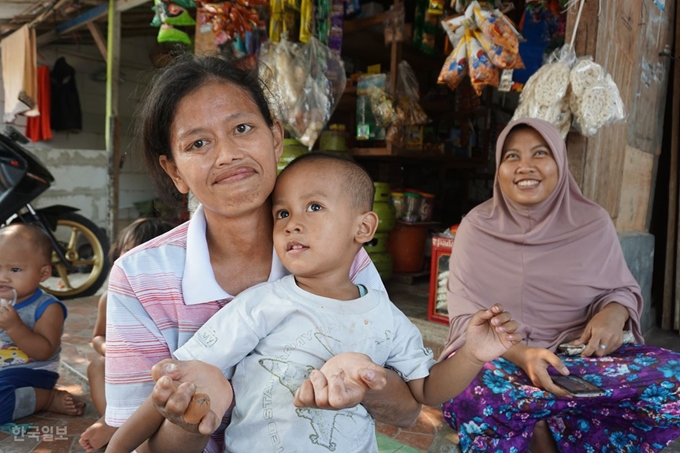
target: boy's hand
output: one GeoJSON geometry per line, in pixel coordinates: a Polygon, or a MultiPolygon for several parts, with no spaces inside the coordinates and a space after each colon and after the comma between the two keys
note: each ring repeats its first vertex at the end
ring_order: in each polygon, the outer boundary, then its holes
{"type": "Polygon", "coordinates": [[[384,368],[376,364],[365,354],[347,352],[335,356],[325,363],[320,370],[314,370],[309,377],[296,392],[294,402],[296,407],[311,407],[336,410],[353,407],[363,402],[366,392],[383,390],[387,383],[387,373],[384,368]]]}
{"type": "Polygon", "coordinates": [[[503,309],[502,305],[496,304],[488,310],[481,310],[474,314],[468,323],[465,347],[472,358],[484,363],[497,358],[503,354],[512,346],[522,340],[522,334],[515,332],[519,325],[516,321],[512,320],[511,314],[503,309]]]}
{"type": "Polygon", "coordinates": [[[198,361],[182,361],[167,359],[156,364],[152,369],[152,376],[157,382],[152,393],[152,399],[157,409],[166,419],[188,431],[208,435],[215,431],[220,425],[223,417],[230,406],[233,399],[233,391],[229,382],[218,368],[209,364],[198,361]],[[202,418],[198,424],[189,424],[185,421],[184,416],[194,395],[198,391],[208,394],[211,402],[211,410],[202,418]]]}
{"type": "Polygon", "coordinates": [[[16,326],[23,324],[17,312],[13,306],[6,304],[2,304],[0,307],[0,329],[7,331],[16,326]]]}

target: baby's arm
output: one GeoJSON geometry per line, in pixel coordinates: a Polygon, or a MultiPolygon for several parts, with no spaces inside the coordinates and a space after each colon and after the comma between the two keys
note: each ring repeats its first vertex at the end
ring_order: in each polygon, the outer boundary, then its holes
{"type": "Polygon", "coordinates": [[[427,405],[438,405],[460,394],[470,383],[479,372],[487,361],[500,357],[509,348],[522,339],[522,335],[515,332],[518,327],[518,323],[512,320],[510,313],[503,311],[502,305],[496,304],[489,310],[479,310],[470,320],[467,331],[467,341],[453,356],[432,366],[429,376],[422,379],[412,379],[408,384],[416,400],[427,405]]]}
{"type": "Polygon", "coordinates": [[[100,355],[105,356],[106,348],[106,320],[107,300],[108,292],[104,292],[101,296],[98,303],[97,319],[93,331],[93,336],[92,343],[93,347],[100,355]]]}
{"type": "Polygon", "coordinates": [[[64,321],[64,310],[60,303],[53,303],[48,306],[35,324],[33,330],[23,323],[13,306],[3,306],[0,310],[0,328],[5,330],[16,346],[30,357],[39,361],[49,359],[60,346],[62,330],[64,321]]]}
{"type": "Polygon", "coordinates": [[[165,419],[155,407],[150,396],[144,402],[115,433],[109,442],[105,452],[120,453],[128,453],[133,451],[154,434],[159,428],[165,419]]]}

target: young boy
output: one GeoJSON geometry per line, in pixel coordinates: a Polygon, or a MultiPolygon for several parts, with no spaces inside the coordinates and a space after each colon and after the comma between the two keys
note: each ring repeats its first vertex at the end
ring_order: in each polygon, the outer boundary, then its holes
{"type": "Polygon", "coordinates": [[[44,232],[35,226],[15,224],[0,229],[0,298],[5,299],[0,305],[0,425],[43,410],[72,415],[82,415],[82,403],[76,402],[69,393],[54,388],[58,377],[60,345],[67,308],[58,300],[39,289],[39,284],[51,276],[51,244],[44,232]],[[16,300],[13,306],[7,302],[14,299],[16,294],[16,300]]]}
{"type": "MultiPolygon", "coordinates": [[[[496,358],[522,337],[514,332],[517,325],[500,306],[476,314],[470,322],[467,344],[448,360],[436,365],[430,350],[424,347],[419,331],[389,300],[386,293],[354,285],[349,277],[352,261],[362,244],[371,240],[378,224],[378,216],[371,210],[374,190],[370,176],[358,165],[348,160],[313,152],[292,162],[280,175],[273,193],[274,247],[283,264],[293,274],[275,282],[261,284],[242,293],[204,324],[189,341],[174,353],[179,360],[198,359],[218,366],[233,385],[236,403],[225,437],[225,452],[301,451],[377,452],[374,422],[362,405],[338,411],[295,407],[293,403],[296,391],[313,370],[318,370],[332,357],[346,352],[366,354],[375,363],[393,368],[406,380],[416,400],[432,405],[448,400],[464,390],[486,361],[496,358]]],[[[115,434],[107,451],[130,451],[157,429],[163,419],[149,399],[115,434]]]]}

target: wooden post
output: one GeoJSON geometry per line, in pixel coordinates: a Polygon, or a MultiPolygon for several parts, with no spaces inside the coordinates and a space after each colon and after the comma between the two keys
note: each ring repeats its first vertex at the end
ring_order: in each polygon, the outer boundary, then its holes
{"type": "Polygon", "coordinates": [[[676,29],[680,23],[680,5],[676,4],[675,19],[675,42],[673,53],[676,59],[672,60],[673,68],[673,95],[671,127],[669,198],[664,287],[661,325],[663,329],[668,329],[680,330],[680,304],[678,287],[680,283],[678,272],[678,258],[677,254],[678,228],[678,174],[680,139],[677,125],[680,124],[680,63],[677,59],[680,56],[680,32],[676,29]]]}
{"type": "Polygon", "coordinates": [[[108,9],[107,65],[106,110],[106,132],[105,136],[106,148],[109,157],[108,170],[109,181],[108,194],[107,233],[110,240],[114,240],[117,234],[117,227],[119,196],[120,129],[119,125],[118,106],[120,75],[119,65],[120,59],[120,42],[121,12],[117,10],[115,1],[109,0],[108,9]]]}

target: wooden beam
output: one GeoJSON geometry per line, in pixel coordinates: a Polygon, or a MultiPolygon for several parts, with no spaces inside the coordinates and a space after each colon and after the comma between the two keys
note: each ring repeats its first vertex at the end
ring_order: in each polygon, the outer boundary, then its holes
{"type": "Polygon", "coordinates": [[[121,14],[114,2],[110,0],[108,11],[107,56],[106,117],[106,127],[105,136],[106,146],[109,158],[108,167],[108,174],[109,178],[108,191],[107,232],[112,241],[117,235],[117,224],[119,201],[120,140],[120,122],[118,114],[120,74],[121,14]]]}
{"type": "Polygon", "coordinates": [[[150,0],[115,0],[115,8],[117,12],[123,12],[136,7],[142,5],[146,3],[150,3],[150,0]]]}
{"type": "MultiPolygon", "coordinates": [[[[60,34],[67,33],[80,27],[90,22],[105,16],[108,14],[109,6],[107,3],[103,3],[74,18],[60,24],[52,31],[39,36],[37,39],[37,46],[40,47],[58,39],[60,34]]],[[[116,0],[113,4],[117,13],[121,13],[128,10],[149,2],[149,0],[116,0]]]]}
{"type": "Polygon", "coordinates": [[[60,9],[63,5],[73,0],[58,0],[57,3],[52,5],[44,11],[37,17],[29,23],[29,28],[34,28],[38,24],[42,22],[52,11],[56,11],[60,9]]]}
{"type": "Polygon", "coordinates": [[[679,296],[680,276],[678,272],[679,257],[678,252],[678,227],[678,180],[680,144],[680,132],[677,126],[680,122],[680,62],[678,58],[680,54],[680,32],[677,28],[680,24],[680,5],[676,4],[675,19],[675,42],[674,49],[675,59],[670,60],[673,67],[673,99],[671,117],[670,170],[668,212],[663,302],[662,307],[661,325],[662,329],[670,330],[672,327],[675,331],[680,329],[680,305],[679,296]]]}
{"type": "Polygon", "coordinates": [[[103,57],[105,62],[107,61],[107,49],[106,42],[102,36],[97,26],[91,21],[87,22],[87,26],[92,36],[95,41],[96,45],[103,57]]]}

